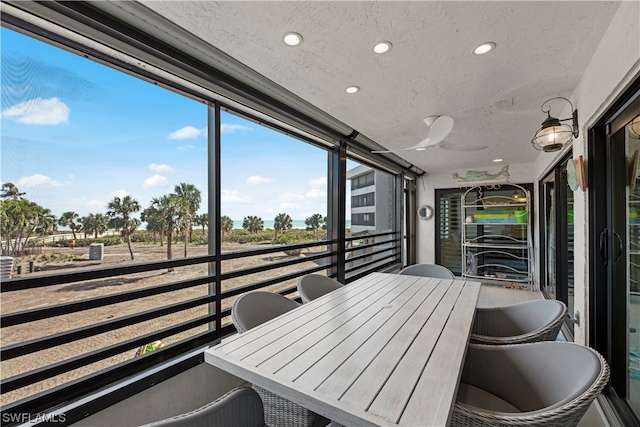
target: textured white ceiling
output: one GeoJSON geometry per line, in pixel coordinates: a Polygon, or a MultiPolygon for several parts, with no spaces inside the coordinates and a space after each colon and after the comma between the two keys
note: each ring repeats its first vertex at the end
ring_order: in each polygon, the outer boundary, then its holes
{"type": "Polygon", "coordinates": [[[507,164],[532,162],[538,154],[529,142],[545,116],[539,109],[543,101],[557,95],[570,96],[591,58],[620,3],[593,1],[514,1],[367,2],[317,1],[297,2],[263,1],[259,2],[237,1],[142,1],[146,6],[178,24],[222,51],[389,149],[408,147],[424,139],[429,131],[422,119],[431,115],[449,115],[455,120],[454,128],[442,145],[463,150],[471,146],[486,145],[487,149],[473,153],[434,148],[424,151],[406,151],[398,154],[427,172],[441,172],[454,169],[492,165],[492,158],[503,158],[507,164]],[[296,31],[305,38],[299,47],[287,47],[282,41],[283,33],[296,31]],[[497,44],[496,50],[482,56],[472,55],[472,49],[487,40],[497,44]],[[382,55],[372,53],[373,44],[383,40],[393,43],[392,51],[382,55]],[[362,90],[354,95],[346,94],[345,87],[356,84],[362,90]]]}

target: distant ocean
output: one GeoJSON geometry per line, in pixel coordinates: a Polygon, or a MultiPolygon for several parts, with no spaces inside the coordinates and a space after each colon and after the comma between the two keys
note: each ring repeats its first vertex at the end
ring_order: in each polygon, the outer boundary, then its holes
{"type": "MultiPolygon", "coordinates": [[[[292,228],[302,229],[306,228],[305,220],[292,220],[292,228]]],[[[263,220],[263,224],[265,229],[269,228],[273,228],[274,224],[274,220],[263,220]]],[[[233,220],[233,228],[238,229],[242,229],[243,220],[233,220]]],[[[346,220],[346,227],[349,228],[351,227],[351,220],[346,220]]]]}

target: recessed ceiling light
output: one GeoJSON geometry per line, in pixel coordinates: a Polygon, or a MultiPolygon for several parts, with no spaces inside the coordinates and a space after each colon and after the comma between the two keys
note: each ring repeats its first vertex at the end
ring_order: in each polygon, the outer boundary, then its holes
{"type": "Polygon", "coordinates": [[[284,43],[290,46],[296,46],[302,43],[303,39],[301,35],[297,33],[294,32],[284,33],[283,39],[284,43]]]}
{"type": "Polygon", "coordinates": [[[494,159],[493,162],[501,162],[504,160],[500,158],[497,159],[494,159]]]}
{"type": "Polygon", "coordinates": [[[426,147],[420,147],[422,148],[417,148],[414,150],[419,151],[425,151],[426,149],[426,147]]]}
{"type": "Polygon", "coordinates": [[[388,52],[391,48],[392,46],[390,42],[383,41],[375,45],[373,49],[374,52],[380,54],[388,52]]]}
{"type": "Polygon", "coordinates": [[[482,44],[474,49],[473,52],[474,54],[479,55],[485,54],[491,51],[496,47],[495,43],[491,42],[487,42],[482,44]]]}
{"type": "Polygon", "coordinates": [[[346,92],[350,94],[353,94],[359,91],[361,89],[357,86],[350,86],[346,88],[346,92]]]}

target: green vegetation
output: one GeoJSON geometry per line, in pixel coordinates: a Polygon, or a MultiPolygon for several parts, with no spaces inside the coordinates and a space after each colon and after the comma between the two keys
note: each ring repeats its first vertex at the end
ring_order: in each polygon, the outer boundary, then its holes
{"type": "MultiPolygon", "coordinates": [[[[106,213],[93,213],[80,217],[76,212],[68,211],[57,217],[48,209],[26,199],[16,186],[11,183],[4,183],[1,188],[0,199],[0,245],[3,255],[17,256],[26,254],[27,241],[37,238],[48,247],[87,247],[93,243],[101,243],[107,246],[123,245],[126,241],[132,261],[134,257],[131,243],[167,245],[167,259],[172,259],[173,244],[177,241],[184,243],[184,254],[186,258],[188,244],[208,244],[209,220],[207,213],[196,214],[202,200],[201,192],[192,184],[182,183],[175,186],[174,192],[153,198],[150,206],[142,210],[139,202],[130,196],[116,197],[110,202],[106,213]],[[70,228],[73,239],[50,240],[58,234],[69,234],[57,229],[58,225],[70,228]],[[121,235],[103,235],[110,229],[119,231],[121,235]],[[138,229],[142,222],[146,222],[146,230],[138,229]],[[140,220],[134,216],[140,211],[140,220]]],[[[287,213],[280,213],[274,218],[274,229],[265,229],[262,218],[252,215],[244,217],[242,229],[233,229],[233,219],[225,215],[220,218],[221,241],[228,243],[275,244],[287,245],[316,241],[320,238],[319,232],[326,228],[326,218],[317,212],[305,220],[306,230],[292,228],[293,220],[287,213]]],[[[282,248],[288,256],[299,256],[304,250],[282,248]]],[[[45,255],[49,262],[62,258],[54,254],[45,255]]]]}

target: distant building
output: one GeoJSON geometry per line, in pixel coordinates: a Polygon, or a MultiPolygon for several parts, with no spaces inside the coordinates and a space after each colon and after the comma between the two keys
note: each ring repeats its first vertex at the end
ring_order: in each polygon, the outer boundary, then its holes
{"type": "Polygon", "coordinates": [[[364,165],[361,165],[347,171],[347,179],[351,181],[351,230],[352,234],[364,231],[380,231],[393,229],[393,205],[394,177],[390,174],[380,171],[364,165]]]}

